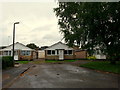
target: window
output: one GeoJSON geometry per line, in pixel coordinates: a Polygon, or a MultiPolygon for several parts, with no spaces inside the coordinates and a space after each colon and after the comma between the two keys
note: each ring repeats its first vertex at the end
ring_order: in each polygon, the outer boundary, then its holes
{"type": "Polygon", "coordinates": [[[52,50],[52,54],[55,55],[55,50],[52,50]]]}
{"type": "Polygon", "coordinates": [[[64,54],[67,55],[72,55],[72,50],[64,50],[64,54]]]}
{"type": "Polygon", "coordinates": [[[7,56],[8,55],[8,51],[5,51],[4,50],[3,55],[7,56]]]}
{"type": "Polygon", "coordinates": [[[67,50],[64,50],[64,54],[67,54],[67,50]]]}
{"type": "Polygon", "coordinates": [[[21,55],[30,55],[32,53],[29,51],[21,51],[21,55]]]}
{"type": "Polygon", "coordinates": [[[72,50],[68,50],[68,54],[72,54],[72,50]]]}
{"type": "Polygon", "coordinates": [[[51,50],[48,50],[47,53],[49,55],[51,55],[51,50]]]}
{"type": "Polygon", "coordinates": [[[55,50],[48,50],[47,53],[49,55],[55,55],[55,50]]]}
{"type": "Polygon", "coordinates": [[[26,55],[30,55],[30,51],[28,51],[27,50],[26,55]]]}

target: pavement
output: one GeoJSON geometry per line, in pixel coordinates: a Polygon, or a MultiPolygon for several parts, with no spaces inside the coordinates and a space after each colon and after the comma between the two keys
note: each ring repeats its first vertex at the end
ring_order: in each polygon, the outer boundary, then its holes
{"type": "Polygon", "coordinates": [[[3,70],[2,73],[2,86],[3,88],[7,88],[16,80],[17,80],[18,77],[19,79],[20,74],[30,67],[32,65],[30,64],[23,64],[19,66],[17,65],[16,64],[14,68],[8,68],[7,70],[3,70]]]}
{"type": "Polygon", "coordinates": [[[108,73],[97,72],[93,70],[88,69],[69,64],[35,64],[29,63],[31,64],[26,64],[19,66],[21,67],[14,68],[7,70],[3,71],[3,88],[117,88],[119,87],[118,83],[118,79],[120,76],[116,74],[108,73]]]}

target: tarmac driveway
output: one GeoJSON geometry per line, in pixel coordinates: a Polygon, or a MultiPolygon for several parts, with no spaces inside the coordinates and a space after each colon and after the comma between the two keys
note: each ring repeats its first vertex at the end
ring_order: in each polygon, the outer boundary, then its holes
{"type": "Polygon", "coordinates": [[[10,85],[10,88],[118,88],[118,75],[114,74],[109,74],[98,72],[84,68],[76,66],[75,66],[68,64],[43,64],[41,65],[34,65],[32,66],[18,78],[10,85]]]}

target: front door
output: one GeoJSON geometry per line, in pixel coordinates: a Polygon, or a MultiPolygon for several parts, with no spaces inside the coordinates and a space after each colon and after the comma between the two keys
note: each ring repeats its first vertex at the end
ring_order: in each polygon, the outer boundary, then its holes
{"type": "Polygon", "coordinates": [[[59,50],[59,60],[63,60],[64,58],[64,50],[59,50]]]}

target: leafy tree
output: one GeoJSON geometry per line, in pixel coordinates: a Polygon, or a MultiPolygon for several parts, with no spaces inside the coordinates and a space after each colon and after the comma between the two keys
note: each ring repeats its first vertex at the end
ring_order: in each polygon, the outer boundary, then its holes
{"type": "Polygon", "coordinates": [[[47,46],[43,46],[39,49],[42,50],[43,50],[49,47],[47,46]]]}
{"type": "Polygon", "coordinates": [[[26,46],[32,49],[39,49],[39,47],[33,43],[29,43],[31,44],[27,44],[26,46]]]}
{"type": "Polygon", "coordinates": [[[111,59],[114,63],[116,59],[120,58],[120,2],[59,2],[59,7],[55,8],[54,9],[55,12],[57,17],[58,17],[58,25],[59,23],[61,33],[64,35],[64,38],[66,42],[69,46],[73,46],[75,44],[79,45],[83,48],[85,48],[89,51],[91,55],[93,54],[96,47],[97,47],[111,59]]]}

